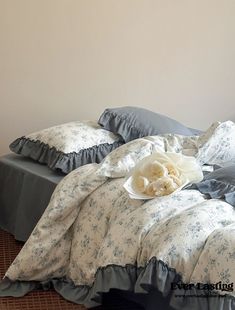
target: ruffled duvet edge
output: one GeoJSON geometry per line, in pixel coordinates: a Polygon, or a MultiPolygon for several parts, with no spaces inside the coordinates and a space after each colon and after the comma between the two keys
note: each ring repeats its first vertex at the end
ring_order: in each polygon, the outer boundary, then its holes
{"type": "Polygon", "coordinates": [[[181,276],[177,273],[175,269],[168,267],[164,262],[153,257],[144,268],[129,264],[125,266],[113,265],[109,265],[98,269],[95,276],[95,280],[92,286],[83,285],[77,286],[69,279],[64,278],[56,279],[51,279],[43,282],[29,281],[16,281],[14,282],[5,277],[0,283],[0,297],[5,297],[9,296],[16,297],[20,297],[35,289],[41,289],[46,290],[53,288],[62,296],[66,299],[77,304],[84,304],[87,308],[94,307],[102,303],[102,293],[106,293],[113,289],[118,289],[131,292],[146,294],[154,290],[161,292],[163,296],[169,300],[170,304],[174,309],[189,310],[201,310],[205,309],[222,310],[231,310],[235,309],[235,298],[230,295],[220,295],[214,292],[212,296],[208,297],[208,291],[200,291],[195,288],[189,291],[184,291],[177,289],[173,291],[171,288],[171,283],[181,283],[181,276]]]}

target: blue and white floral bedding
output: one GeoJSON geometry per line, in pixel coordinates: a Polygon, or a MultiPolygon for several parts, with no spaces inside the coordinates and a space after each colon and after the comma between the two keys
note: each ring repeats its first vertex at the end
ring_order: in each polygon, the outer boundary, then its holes
{"type": "Polygon", "coordinates": [[[179,191],[168,196],[158,197],[148,201],[131,199],[123,186],[126,177],[130,171],[140,160],[156,151],[180,152],[186,155],[195,156],[201,165],[222,165],[235,160],[235,124],[229,121],[222,123],[214,123],[203,136],[186,137],[178,135],[153,136],[135,140],[116,149],[105,158],[101,164],[90,164],[73,171],[59,183],[45,212],[21,251],[7,271],[5,277],[0,286],[0,296],[12,295],[20,296],[39,286],[45,287],[52,284],[57,291],[66,298],[89,307],[96,305],[100,302],[100,292],[106,292],[113,288],[145,293],[155,287],[165,295],[170,294],[172,307],[178,309],[235,309],[235,296],[233,285],[235,278],[235,208],[223,200],[208,199],[197,190],[188,189],[179,191]],[[207,297],[208,293],[215,298],[199,298],[199,294],[207,297]],[[177,294],[192,296],[178,298],[177,294]]]}

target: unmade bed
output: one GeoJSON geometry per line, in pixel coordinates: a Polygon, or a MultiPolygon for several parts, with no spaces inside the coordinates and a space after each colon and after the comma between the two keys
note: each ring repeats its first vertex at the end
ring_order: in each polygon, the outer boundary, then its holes
{"type": "MultiPolygon", "coordinates": [[[[58,185],[52,184],[46,200],[50,200],[48,206],[43,206],[23,239],[31,231],[41,213],[45,210],[21,251],[6,272],[4,279],[0,283],[0,296],[22,296],[34,289],[46,289],[52,287],[65,298],[75,303],[82,304],[89,308],[102,304],[102,295],[112,290],[122,290],[127,297],[136,300],[147,310],[158,308],[162,309],[197,310],[234,310],[235,300],[233,283],[235,276],[235,241],[234,236],[235,216],[235,124],[231,121],[213,123],[207,131],[196,137],[188,128],[176,126],[180,133],[166,133],[169,129],[163,130],[163,124],[172,124],[169,119],[163,122],[158,130],[164,131],[149,136],[138,130],[143,128],[149,132],[149,124],[142,115],[138,120],[146,122],[147,126],[129,127],[130,121],[122,115],[114,119],[112,110],[110,127],[103,118],[105,129],[114,131],[113,141],[115,149],[107,152],[100,163],[91,162],[77,168],[73,166],[73,170],[65,177],[56,178],[58,185]],[[125,185],[131,177],[138,190],[125,185]],[[160,157],[179,158],[179,160],[161,162],[160,157]],[[153,156],[157,156],[157,161],[152,161],[150,166],[145,165],[153,156]],[[186,174],[191,182],[179,182],[186,174]],[[197,182],[193,181],[196,174],[201,175],[197,182]],[[120,129],[123,134],[121,142],[116,134],[121,134],[120,129]],[[195,162],[194,171],[189,167],[195,162]]],[[[18,139],[14,145],[16,151],[29,153],[32,148],[34,156],[55,168],[62,163],[62,169],[69,169],[81,159],[81,152],[62,157],[45,143],[45,132],[47,141],[51,143],[50,129],[30,136],[44,139],[43,141],[28,141],[29,137],[18,139]],[[52,158],[55,154],[56,164],[52,158]]],[[[3,226],[15,234],[16,228],[16,216],[12,218],[13,224],[7,218],[6,208],[3,208],[3,226]]],[[[80,130],[74,130],[75,123],[64,126],[68,138],[74,148],[74,134],[79,135],[80,130]]],[[[57,147],[65,136],[61,125],[58,132],[54,127],[52,131],[57,147]]],[[[21,218],[18,214],[22,208],[12,207],[21,223],[27,222],[25,215],[21,218]]],[[[25,210],[27,215],[33,206],[32,201],[25,210]]],[[[4,204],[12,199],[5,193],[4,204]]],[[[128,113],[136,122],[136,114],[131,113],[127,108],[128,113]]],[[[94,153],[99,147],[89,148],[94,153]]],[[[37,186],[38,196],[42,186],[37,186]]],[[[87,138],[88,134],[83,134],[79,137],[87,138]]],[[[21,171],[21,180],[26,174],[21,171]]],[[[15,171],[21,170],[13,164],[15,171]]],[[[22,239],[22,232],[16,234],[22,239]]],[[[156,123],[153,117],[151,125],[156,123]]],[[[10,184],[5,179],[3,184],[10,184]]],[[[16,189],[18,200],[20,196],[16,189]]]]}
{"type": "MultiPolygon", "coordinates": [[[[35,162],[31,159],[11,153],[3,156],[0,159],[0,228],[12,234],[16,240],[23,241],[27,241],[35,226],[45,210],[50,200],[52,194],[59,182],[66,176],[62,173],[53,171],[46,166],[35,162]]],[[[131,305],[132,309],[139,306],[149,310],[156,310],[156,303],[160,309],[172,309],[169,305],[169,298],[163,298],[158,290],[154,289],[148,294],[136,294],[132,292],[125,291],[121,288],[117,290],[111,289],[109,294],[104,294],[105,304],[113,303],[111,299],[115,298],[117,304],[120,299],[121,307],[126,299],[131,305]]]]}

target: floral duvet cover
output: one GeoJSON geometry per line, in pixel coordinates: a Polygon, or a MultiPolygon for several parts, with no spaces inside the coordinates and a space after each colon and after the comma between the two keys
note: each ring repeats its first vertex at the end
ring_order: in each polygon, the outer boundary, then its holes
{"type": "Polygon", "coordinates": [[[0,296],[21,296],[33,289],[40,287],[46,288],[51,285],[64,297],[74,302],[84,304],[89,308],[101,302],[101,293],[116,288],[139,293],[146,293],[155,287],[165,296],[169,295],[171,299],[171,306],[176,309],[235,309],[235,295],[233,285],[235,278],[235,208],[223,200],[208,199],[197,190],[187,189],[169,195],[148,200],[139,200],[131,199],[123,186],[129,172],[140,160],[156,151],[180,152],[186,155],[195,156],[201,165],[222,165],[235,160],[235,124],[229,121],[224,123],[214,123],[203,136],[186,137],[177,135],[154,136],[138,139],[120,147],[108,155],[101,164],[90,164],[74,170],[59,183],[45,212],[21,251],[7,271],[0,285],[0,296]]]}

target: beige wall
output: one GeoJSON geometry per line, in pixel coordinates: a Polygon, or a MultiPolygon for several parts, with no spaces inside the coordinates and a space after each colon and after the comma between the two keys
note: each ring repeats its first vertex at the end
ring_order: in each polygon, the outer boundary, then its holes
{"type": "Polygon", "coordinates": [[[24,134],[59,123],[77,119],[96,119],[104,108],[125,105],[137,105],[167,114],[191,126],[205,128],[214,120],[235,119],[235,4],[235,0],[0,0],[0,155],[8,151],[8,145],[11,140],[24,134]]]}

